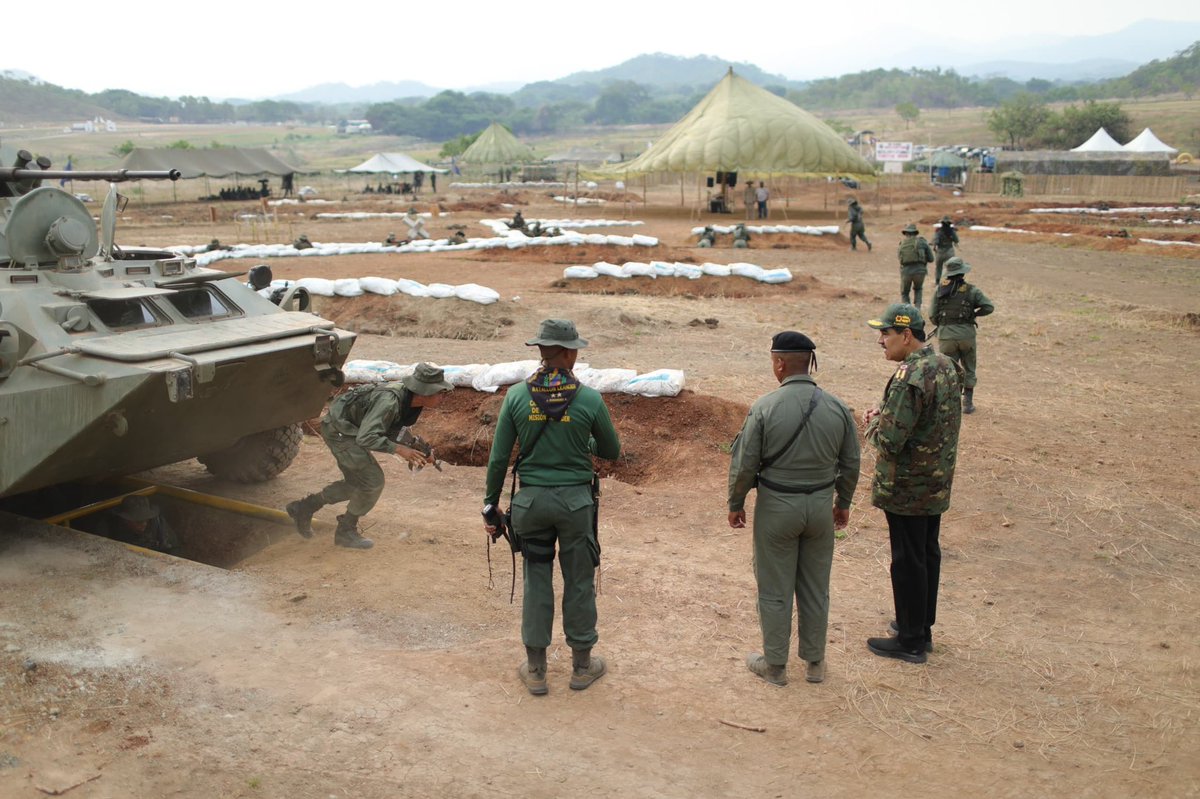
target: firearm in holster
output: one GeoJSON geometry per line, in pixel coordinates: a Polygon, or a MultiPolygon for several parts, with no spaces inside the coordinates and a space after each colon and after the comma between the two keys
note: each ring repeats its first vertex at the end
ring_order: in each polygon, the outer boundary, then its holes
{"type": "MultiPolygon", "coordinates": [[[[427,457],[432,458],[433,448],[426,440],[412,431],[410,427],[405,426],[401,428],[394,440],[396,444],[415,450],[427,457]]],[[[442,461],[433,457],[432,464],[437,471],[442,472],[442,461]]],[[[408,463],[409,471],[420,471],[423,467],[408,463]]]]}
{"type": "Polygon", "coordinates": [[[493,544],[502,537],[508,542],[513,553],[521,553],[520,542],[511,525],[511,511],[506,513],[500,511],[499,507],[493,504],[487,504],[481,512],[486,524],[495,528],[495,532],[489,533],[493,544]]]}

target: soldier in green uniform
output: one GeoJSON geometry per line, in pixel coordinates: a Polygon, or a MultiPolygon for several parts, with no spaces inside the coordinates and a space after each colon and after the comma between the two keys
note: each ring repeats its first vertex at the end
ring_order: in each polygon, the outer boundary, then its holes
{"type": "Polygon", "coordinates": [[[955,246],[959,244],[959,239],[952,220],[949,216],[944,216],[940,221],[939,225],[934,231],[933,246],[936,255],[935,266],[935,285],[941,285],[944,264],[956,254],[955,246]]]}
{"type": "Polygon", "coordinates": [[[799,610],[799,656],[807,662],[806,680],[820,683],[824,678],[830,577],[834,546],[834,530],[845,528],[859,475],[860,452],[852,413],[841,400],[819,388],[811,376],[816,364],[815,344],[802,333],[787,331],[774,336],[771,347],[772,372],[781,387],[754,402],[733,447],[728,482],[728,522],[732,529],[746,526],[745,498],[752,487],[758,488],[753,524],[754,563],[764,654],[753,653],[747,657],[748,669],[769,683],[782,686],[787,684],[786,666],[789,655],[793,598],[799,610]]]}
{"type": "Polygon", "coordinates": [[[927,241],[919,235],[919,231],[915,224],[909,224],[902,231],[903,237],[898,249],[901,278],[901,301],[906,304],[910,304],[910,288],[913,294],[911,304],[921,307],[923,294],[923,283],[927,275],[928,264],[934,261],[934,255],[927,241]]]}
{"type": "Polygon", "coordinates": [[[872,251],[872,246],[865,234],[865,224],[863,218],[863,212],[858,200],[853,198],[848,201],[848,215],[847,220],[850,230],[850,246],[851,250],[857,250],[856,243],[857,239],[861,239],[868,247],[868,251],[872,251]]]}
{"type": "Polygon", "coordinates": [[[563,583],[562,613],[564,634],[573,654],[570,688],[583,691],[606,672],[604,659],[590,654],[598,639],[594,576],[600,553],[592,488],[594,475],[592,455],[614,460],[620,453],[619,440],[604,401],[598,391],[580,384],[572,372],[579,349],[587,346],[570,320],[546,319],[528,346],[538,346],[542,364],[529,379],[510,388],[499,411],[487,468],[484,515],[486,532],[496,534],[496,526],[487,519],[499,504],[513,444],[519,444],[519,489],[511,501],[511,533],[519,539],[523,558],[522,636],[527,658],[517,673],[532,695],[547,694],[546,653],[551,641],[554,616],[553,566],[556,542],[563,583]]]}
{"type": "Polygon", "coordinates": [[[886,513],[891,547],[891,578],[895,611],[895,637],[868,639],[867,644],[873,654],[923,664],[932,648],[932,628],[935,623],[941,554],[938,540],[941,516],[949,507],[961,417],[961,381],[957,365],[949,357],[936,353],[925,341],[925,322],[916,306],[893,303],[879,318],[868,321],[869,326],[879,331],[879,342],[887,359],[900,364],[886,386],[882,403],[865,414],[867,440],[877,451],[876,469],[872,489],[872,503],[886,513]]]}
{"type": "Polygon", "coordinates": [[[960,258],[954,257],[946,261],[946,278],[938,286],[932,305],[931,318],[936,325],[940,351],[958,363],[964,372],[963,391],[963,413],[974,413],[973,392],[977,383],[976,372],[976,318],[990,314],[994,311],[994,305],[978,287],[966,282],[964,278],[971,266],[960,258]]]}
{"type": "Polygon", "coordinates": [[[333,455],[344,478],[330,484],[321,491],[288,504],[286,510],[302,537],[312,538],[312,519],[315,512],[325,505],[348,502],[345,514],[339,516],[334,542],[339,546],[368,550],[374,543],[358,534],[357,521],[375,506],[385,486],[384,473],[372,454],[378,452],[397,455],[418,468],[432,461],[432,456],[395,442],[402,428],[414,425],[425,408],[438,408],[445,393],[454,389],[444,378],[443,370],[427,363],[417,363],[413,373],[399,381],[358,386],[334,399],[321,423],[320,433],[333,455]]]}

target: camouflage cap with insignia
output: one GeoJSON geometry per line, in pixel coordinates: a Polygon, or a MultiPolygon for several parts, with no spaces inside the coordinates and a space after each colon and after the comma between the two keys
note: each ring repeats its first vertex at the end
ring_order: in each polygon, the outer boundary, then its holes
{"type": "Polygon", "coordinates": [[[895,303],[888,306],[880,317],[868,320],[867,324],[871,327],[878,330],[891,329],[908,329],[924,331],[925,321],[919,309],[911,304],[901,303],[895,303]]]}

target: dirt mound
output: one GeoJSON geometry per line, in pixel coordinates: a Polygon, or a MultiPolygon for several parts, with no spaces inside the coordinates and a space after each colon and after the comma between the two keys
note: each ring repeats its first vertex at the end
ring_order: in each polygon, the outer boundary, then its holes
{"type": "Polygon", "coordinates": [[[528,201],[515,194],[499,192],[487,197],[476,197],[469,200],[463,199],[453,202],[439,203],[440,211],[449,212],[476,211],[512,217],[513,205],[527,205],[528,201]]]}
{"type": "Polygon", "coordinates": [[[769,284],[746,278],[706,276],[696,279],[674,277],[666,278],[635,278],[623,279],[604,276],[592,279],[558,280],[550,284],[551,288],[571,293],[684,297],[715,297],[736,299],[775,296],[782,294],[804,294],[806,298],[834,299],[869,298],[872,294],[828,285],[811,275],[797,275],[789,283],[769,284]]]}
{"type": "MultiPolygon", "coordinates": [[[[621,394],[607,394],[605,398],[621,440],[623,454],[616,462],[597,460],[600,473],[634,485],[648,484],[725,466],[729,446],[745,418],[747,405],[684,391],[675,398],[650,398],[621,394]]],[[[506,390],[493,394],[457,389],[447,397],[437,412],[423,415],[419,427],[421,434],[434,444],[439,458],[457,465],[482,466],[486,464],[498,414],[506,390]]]]}
{"type": "Polygon", "coordinates": [[[369,294],[351,298],[323,298],[318,312],[343,328],[361,333],[399,337],[438,338],[483,340],[497,337],[503,328],[510,326],[515,322],[501,306],[457,301],[435,301],[398,294],[389,297],[369,294]]]}

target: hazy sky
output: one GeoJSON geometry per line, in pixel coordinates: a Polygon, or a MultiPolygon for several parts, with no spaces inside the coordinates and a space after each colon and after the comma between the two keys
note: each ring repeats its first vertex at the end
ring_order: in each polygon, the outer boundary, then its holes
{"type": "Polygon", "coordinates": [[[59,85],[91,92],[118,87],[154,96],[267,97],[335,81],[358,87],[383,81],[415,80],[445,88],[554,79],[576,71],[604,68],[641,53],[662,52],[684,56],[704,54],[753,64],[792,79],[810,79],[892,65],[887,58],[919,49],[946,47],[986,58],[1052,37],[1113,33],[1141,19],[1200,21],[1198,0],[1089,0],[1088,4],[1022,0],[994,3],[906,2],[800,2],[796,0],[763,0],[741,3],[668,3],[663,0],[533,1],[378,2],[362,0],[320,3],[205,0],[201,2],[60,0],[44,16],[34,8],[28,25],[9,26],[0,58],[0,69],[19,69],[59,85]]]}

